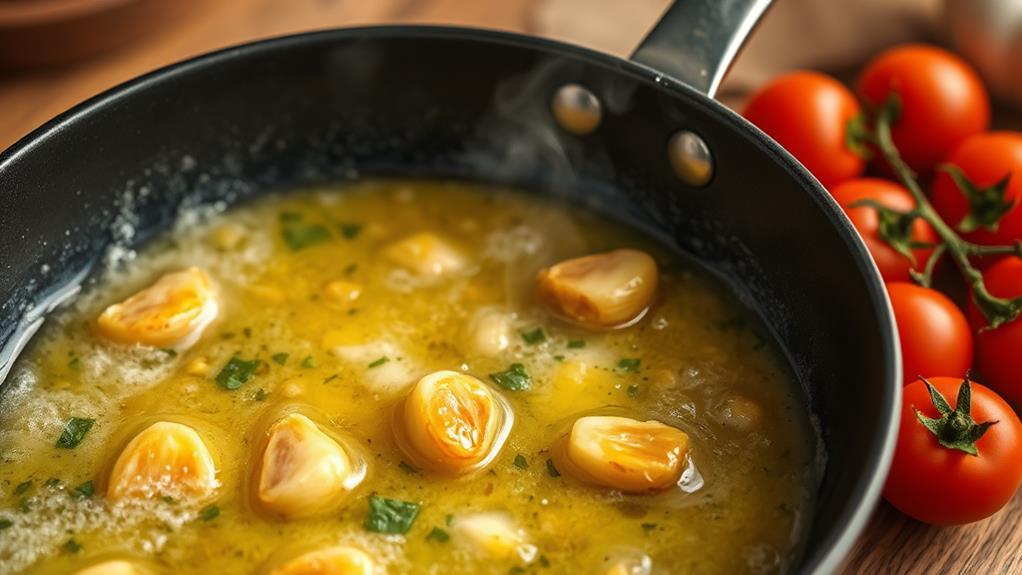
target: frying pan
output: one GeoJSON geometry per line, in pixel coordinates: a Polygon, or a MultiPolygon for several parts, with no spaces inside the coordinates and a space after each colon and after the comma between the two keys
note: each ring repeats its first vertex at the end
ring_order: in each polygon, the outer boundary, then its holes
{"type": "Polygon", "coordinates": [[[891,313],[882,282],[864,246],[835,203],[807,171],[768,137],[711,98],[729,63],[769,0],[679,0],[666,13],[629,61],[574,46],[515,34],[453,28],[392,26],[327,31],[268,40],[205,55],[138,78],[86,102],[35,131],[0,155],[0,366],[2,377],[48,312],[69,296],[115,244],[122,255],[168,227],[182,206],[209,203],[233,204],[270,190],[367,176],[448,177],[511,185],[603,211],[660,236],[728,281],[742,300],[759,314],[792,368],[819,429],[826,458],[804,544],[789,564],[795,573],[828,573],[837,570],[876,504],[894,447],[900,371],[891,313]]]}

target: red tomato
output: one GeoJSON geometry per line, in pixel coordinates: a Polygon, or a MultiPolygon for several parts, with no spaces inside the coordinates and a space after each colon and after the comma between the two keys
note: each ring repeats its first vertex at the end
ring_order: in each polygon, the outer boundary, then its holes
{"type": "Polygon", "coordinates": [[[864,159],[846,145],[846,134],[849,121],[860,114],[859,105],[849,90],[834,78],[815,72],[801,71],[780,76],[754,94],[745,109],[744,116],[773,138],[800,161],[823,185],[828,187],[861,174],[864,168],[864,159]]]}
{"type": "MultiPolygon", "coordinates": [[[[991,330],[978,331],[987,325],[986,319],[973,301],[970,301],[967,312],[971,324],[976,331],[977,365],[984,378],[994,389],[1013,405],[1022,409],[1022,317],[991,330]]],[[[1010,298],[1022,295],[1022,260],[1014,257],[1000,259],[984,273],[985,286],[992,295],[1002,298],[1010,298]]]]}
{"type": "MultiPolygon", "coordinates": [[[[1015,132],[991,132],[972,136],[961,143],[948,158],[947,162],[959,167],[971,182],[982,188],[995,184],[1007,175],[1012,175],[1003,197],[1007,202],[1016,201],[1022,202],[1022,134],[1015,132]]],[[[936,176],[932,189],[932,201],[942,218],[950,225],[956,227],[970,211],[970,203],[948,174],[941,172],[936,176]]],[[[964,238],[974,242],[987,245],[1008,244],[1022,239],[1022,207],[1017,204],[1002,216],[995,232],[982,227],[971,233],[963,233],[964,238]]]]}
{"type": "Polygon", "coordinates": [[[969,136],[987,130],[990,119],[990,107],[988,94],[975,71],[959,57],[943,49],[925,45],[904,45],[887,51],[874,58],[859,77],[858,91],[863,101],[873,106],[881,106],[892,91],[900,96],[901,104],[900,114],[892,127],[892,137],[904,160],[917,172],[928,173],[959,143],[969,136]]]}
{"type": "Polygon", "coordinates": [[[973,341],[969,325],[963,313],[945,296],[938,291],[910,283],[900,282],[886,283],[893,308],[899,334],[903,364],[903,380],[906,384],[915,380],[922,375],[963,377],[972,365],[973,355],[973,341]]]}
{"type": "MultiPolygon", "coordinates": [[[[1010,501],[1022,482],[1022,423],[1007,403],[991,390],[975,382],[971,384],[971,417],[977,423],[995,421],[974,444],[976,455],[942,445],[934,433],[919,421],[915,409],[925,417],[937,419],[941,416],[931,399],[924,382],[916,380],[904,388],[901,421],[892,467],[884,489],[884,497],[902,512],[918,520],[937,525],[952,525],[973,522],[992,515],[1010,501]]],[[[957,398],[963,379],[937,377],[928,379],[952,408],[957,408],[957,398]]]]}
{"type": "MultiPolygon", "coordinates": [[[[908,190],[898,184],[885,180],[869,178],[847,180],[830,190],[833,197],[839,203],[866,244],[885,281],[911,281],[909,270],[913,268],[911,260],[891,247],[881,236],[879,230],[880,220],[877,210],[870,206],[849,207],[853,204],[865,199],[872,199],[889,208],[900,211],[909,211],[915,207],[915,201],[908,190]]],[[[936,243],[938,239],[936,233],[929,224],[917,218],[912,225],[911,240],[917,242],[936,243]]],[[[932,248],[912,249],[916,262],[915,269],[920,270],[924,267],[932,252],[932,248]]]]}

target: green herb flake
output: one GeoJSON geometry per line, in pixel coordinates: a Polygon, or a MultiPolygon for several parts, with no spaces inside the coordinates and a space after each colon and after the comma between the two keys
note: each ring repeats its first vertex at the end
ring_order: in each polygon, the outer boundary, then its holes
{"type": "Polygon", "coordinates": [[[270,394],[263,389],[264,388],[259,388],[252,396],[253,401],[265,401],[270,394]]]}
{"type": "Polygon", "coordinates": [[[439,543],[445,543],[449,541],[450,537],[449,533],[445,530],[438,527],[434,527],[426,537],[426,540],[430,540],[435,541],[439,543]]]}
{"type": "Polygon", "coordinates": [[[276,353],[271,356],[272,361],[273,361],[279,365],[285,365],[289,357],[289,353],[276,353]]]}
{"type": "Polygon", "coordinates": [[[0,519],[0,530],[4,530],[9,528],[13,526],[15,524],[10,519],[2,518],[4,519],[0,519]]]}
{"type": "Polygon", "coordinates": [[[547,338],[541,326],[529,331],[524,331],[520,332],[521,337],[526,344],[533,345],[544,342],[547,338]]]}
{"type": "Polygon", "coordinates": [[[287,223],[294,223],[300,221],[303,217],[301,213],[292,211],[284,211],[279,213],[279,221],[287,223]]]}
{"type": "Polygon", "coordinates": [[[644,532],[648,533],[656,529],[657,529],[658,525],[655,523],[642,523],[641,526],[644,532]]]}
{"type": "Polygon", "coordinates": [[[92,480],[89,480],[73,488],[72,491],[74,495],[77,499],[85,499],[91,497],[94,493],[94,485],[92,480]]]}
{"type": "Polygon", "coordinates": [[[28,497],[24,497],[19,500],[18,505],[18,510],[22,513],[29,513],[31,510],[31,504],[28,497]]]}
{"type": "Polygon", "coordinates": [[[411,528],[420,510],[420,504],[393,499],[389,499],[373,495],[369,499],[369,512],[363,525],[368,531],[387,534],[406,534],[411,528]]]}
{"type": "Polygon", "coordinates": [[[317,367],[317,364],[315,360],[312,356],[306,356],[301,363],[301,367],[307,369],[311,369],[317,367]]]}
{"type": "Polygon", "coordinates": [[[514,566],[509,569],[508,574],[509,575],[520,575],[527,572],[526,571],[524,567],[519,566],[514,566]]]}
{"type": "Polygon", "coordinates": [[[289,249],[293,251],[298,251],[317,244],[330,240],[330,233],[326,228],[320,225],[291,225],[283,228],[282,232],[282,236],[289,249]]]}
{"type": "Polygon", "coordinates": [[[218,506],[214,504],[212,504],[202,508],[199,512],[199,517],[202,521],[207,522],[211,521],[217,518],[220,514],[220,510],[218,506]]]}
{"type": "Polygon", "coordinates": [[[546,466],[547,472],[550,477],[556,478],[561,476],[561,473],[557,469],[552,459],[546,459],[546,466]]]}
{"type": "Polygon", "coordinates": [[[564,360],[566,356],[562,355],[554,355],[553,358],[556,361],[560,362],[564,360]]]}
{"type": "Polygon", "coordinates": [[[236,356],[231,358],[216,376],[216,382],[222,387],[228,390],[235,390],[239,388],[253,376],[260,365],[260,361],[256,359],[250,360],[243,360],[236,356]]]}
{"type": "Polygon", "coordinates": [[[502,388],[509,391],[523,391],[531,389],[532,383],[532,379],[525,369],[524,365],[519,363],[513,363],[507,371],[488,374],[490,379],[502,388]]]}
{"type": "Polygon", "coordinates": [[[61,486],[61,480],[55,477],[51,477],[44,482],[44,486],[50,488],[55,488],[61,486]]]}
{"type": "Polygon", "coordinates": [[[363,225],[359,223],[342,223],[337,226],[345,239],[352,240],[356,238],[362,231],[363,225]]]}
{"type": "Polygon", "coordinates": [[[62,546],[63,550],[69,553],[76,554],[83,550],[83,546],[77,542],[73,537],[65,542],[62,546]]]}
{"type": "Polygon", "coordinates": [[[540,565],[545,568],[548,568],[551,564],[548,558],[544,555],[540,555],[538,559],[540,565]]]}
{"type": "Polygon", "coordinates": [[[56,447],[66,449],[72,449],[78,446],[84,439],[95,423],[94,419],[89,418],[71,417],[67,422],[61,434],[56,443],[56,447]]]}
{"type": "Polygon", "coordinates": [[[15,496],[19,496],[27,492],[31,488],[33,484],[33,480],[28,480],[18,484],[15,488],[13,492],[15,496]]]}
{"type": "Polygon", "coordinates": [[[380,366],[388,362],[389,358],[387,356],[383,356],[368,364],[368,368],[375,368],[380,366]]]}
{"type": "Polygon", "coordinates": [[[67,364],[69,369],[74,370],[78,370],[81,366],[81,359],[78,357],[73,357],[67,364]]]}
{"type": "Polygon", "coordinates": [[[513,464],[516,467],[524,470],[528,468],[528,463],[525,457],[521,454],[517,454],[514,459],[513,464]]]}
{"type": "Polygon", "coordinates": [[[168,495],[163,495],[160,499],[165,503],[169,505],[172,505],[176,503],[176,500],[172,497],[168,495]]]}
{"type": "Polygon", "coordinates": [[[345,276],[349,276],[356,272],[358,268],[357,263],[352,263],[344,268],[343,272],[345,276]]]}
{"type": "Polygon", "coordinates": [[[401,461],[398,466],[403,471],[408,474],[417,474],[418,472],[414,467],[404,461],[401,461]]]}
{"type": "Polygon", "coordinates": [[[626,390],[627,395],[631,398],[635,398],[639,395],[640,389],[638,385],[633,384],[628,386],[626,390]]]}
{"type": "Polygon", "coordinates": [[[167,356],[171,358],[177,357],[178,353],[175,349],[169,348],[162,348],[158,350],[163,353],[167,356]]]}
{"type": "Polygon", "coordinates": [[[620,360],[617,365],[617,368],[623,371],[630,372],[638,372],[641,362],[640,358],[626,358],[620,360]]]}
{"type": "Polygon", "coordinates": [[[586,344],[585,340],[571,340],[567,342],[566,348],[571,349],[576,349],[585,348],[586,344]]]}
{"type": "Polygon", "coordinates": [[[453,522],[453,514],[447,514],[445,517],[445,523],[447,526],[451,526],[453,522]]]}

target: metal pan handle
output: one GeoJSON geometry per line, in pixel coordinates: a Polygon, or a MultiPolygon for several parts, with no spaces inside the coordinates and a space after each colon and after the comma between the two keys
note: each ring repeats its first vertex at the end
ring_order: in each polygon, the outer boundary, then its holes
{"type": "Polygon", "coordinates": [[[713,97],[733,59],[761,16],[773,0],[675,0],[631,56],[632,60],[664,73],[713,97]]]}

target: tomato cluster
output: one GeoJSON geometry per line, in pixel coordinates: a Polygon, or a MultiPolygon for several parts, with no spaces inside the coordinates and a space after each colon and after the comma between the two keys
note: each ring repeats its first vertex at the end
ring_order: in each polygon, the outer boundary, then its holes
{"type": "Polygon", "coordinates": [[[1022,132],[988,131],[991,115],[988,94],[978,75],[960,57],[938,47],[905,44],[874,57],[860,74],[854,92],[837,80],[817,72],[800,71],[778,77],[752,96],[743,115],[775,139],[807,167],[829,191],[863,239],[886,283],[898,329],[903,362],[904,404],[894,462],[884,496],[904,513],[928,523],[943,525],[975,521],[993,514],[1009,501],[1022,483],[1022,423],[1012,407],[1022,408],[1022,259],[1011,254],[1011,245],[1022,246],[1022,132]],[[951,294],[966,292],[960,308],[951,297],[929,286],[934,275],[950,258],[966,281],[949,285],[951,294]],[[988,385],[970,382],[970,370],[988,385]]]}

